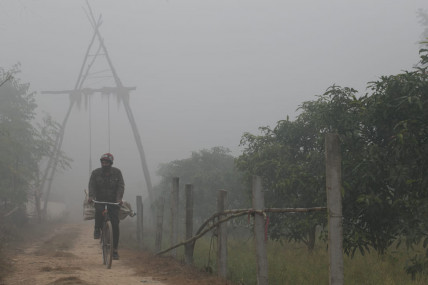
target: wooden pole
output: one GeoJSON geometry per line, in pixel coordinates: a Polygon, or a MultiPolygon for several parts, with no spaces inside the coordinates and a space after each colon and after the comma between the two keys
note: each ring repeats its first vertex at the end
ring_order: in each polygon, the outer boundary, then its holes
{"type": "MultiPolygon", "coordinates": [[[[254,217],[254,232],[256,249],[257,269],[257,285],[268,285],[268,266],[266,246],[265,235],[265,225],[264,216],[256,214],[254,217]]],[[[257,176],[253,176],[252,187],[252,202],[254,210],[263,210],[264,206],[264,196],[262,190],[262,181],[261,177],[257,176]]]]}
{"type": "MultiPolygon", "coordinates": [[[[218,276],[223,278],[227,278],[227,223],[221,223],[217,228],[217,234],[218,238],[217,239],[218,243],[217,256],[217,266],[218,276]]],[[[225,208],[225,204],[227,195],[227,191],[223,190],[218,190],[217,208],[217,212],[220,213],[224,212],[225,208]]],[[[221,216],[218,217],[221,218],[221,216]]]]}
{"type": "Polygon", "coordinates": [[[46,180],[46,176],[49,175],[47,179],[48,183],[47,188],[45,193],[44,191],[44,204],[42,214],[42,219],[45,220],[47,216],[47,206],[52,186],[53,179],[59,160],[63,141],[65,132],[65,127],[71,113],[75,101],[73,98],[70,102],[69,107],[61,125],[58,135],[56,139],[53,154],[49,160],[45,175],[43,176],[41,188],[43,192],[44,183],[46,180]]]}
{"type": "MultiPolygon", "coordinates": [[[[171,246],[177,244],[178,240],[178,225],[179,217],[178,219],[179,207],[179,178],[177,177],[173,177],[172,182],[171,203],[171,246]]],[[[176,249],[174,249],[171,254],[173,257],[177,257],[177,253],[176,249]]]]}
{"type": "Polygon", "coordinates": [[[342,211],[341,180],[341,158],[339,138],[337,134],[327,134],[325,138],[326,173],[327,206],[328,210],[328,243],[329,265],[329,285],[344,285],[343,247],[342,211]]]}
{"type": "MultiPolygon", "coordinates": [[[[193,185],[191,184],[186,184],[185,186],[186,204],[186,210],[185,225],[186,231],[185,236],[185,240],[187,240],[191,238],[193,234],[193,185]]],[[[190,243],[185,245],[185,263],[188,264],[193,264],[193,255],[194,243],[190,243]]]]}
{"type": "MultiPolygon", "coordinates": [[[[132,112],[129,101],[129,92],[124,91],[123,90],[117,94],[122,100],[130,124],[139,153],[143,171],[149,196],[150,203],[152,204],[153,200],[152,185],[150,176],[140,135],[132,112]]],[[[100,46],[104,53],[106,59],[111,71],[117,87],[123,88],[124,87],[115,69],[111,60],[107,49],[104,43],[104,40],[99,32],[99,28],[93,15],[92,10],[90,6],[88,0],[87,2],[88,8],[90,13],[90,17],[92,20],[92,24],[95,32],[99,41],[100,46]]]]}
{"type": "Polygon", "coordinates": [[[157,208],[157,212],[156,231],[156,235],[155,246],[156,252],[159,252],[161,249],[162,241],[163,225],[164,205],[164,198],[160,198],[159,203],[157,208]]]}
{"type": "Polygon", "coordinates": [[[150,203],[153,203],[153,195],[152,184],[149,171],[147,164],[143,147],[141,139],[135,120],[130,106],[129,99],[129,94],[124,94],[122,98],[123,100],[123,104],[128,117],[129,122],[131,126],[136,144],[140,155],[140,159],[144,175],[149,196],[150,203]]]}
{"type": "Polygon", "coordinates": [[[137,213],[137,240],[139,247],[142,247],[143,245],[143,209],[142,196],[138,196],[136,197],[137,213]]]}

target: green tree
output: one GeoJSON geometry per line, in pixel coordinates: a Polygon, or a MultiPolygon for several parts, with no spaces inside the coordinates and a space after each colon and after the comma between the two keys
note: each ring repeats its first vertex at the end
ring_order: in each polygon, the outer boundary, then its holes
{"type": "MultiPolygon", "coordinates": [[[[16,75],[20,72],[19,65],[15,65],[12,69],[6,72],[4,69],[0,68],[0,82],[4,82],[0,87],[0,214],[17,207],[23,206],[40,182],[39,171],[39,166],[47,156],[52,155],[53,147],[53,137],[57,135],[59,130],[58,125],[49,116],[45,116],[42,124],[35,126],[35,118],[37,106],[34,97],[34,92],[29,92],[29,83],[22,83],[16,75]]],[[[63,154],[61,167],[65,168],[69,166],[69,159],[63,154]]]]}
{"type": "Polygon", "coordinates": [[[38,166],[37,165],[38,159],[37,144],[34,135],[37,132],[30,122],[34,118],[36,105],[34,101],[33,94],[28,92],[29,84],[22,83],[14,77],[6,81],[7,77],[15,74],[19,72],[19,66],[15,66],[11,71],[7,72],[0,68],[0,81],[5,82],[0,88],[0,178],[0,200],[4,209],[24,203],[27,197],[27,192],[32,181],[36,178],[38,166]]]}
{"type": "Polygon", "coordinates": [[[414,71],[395,75],[381,77],[378,81],[369,83],[371,93],[361,97],[361,119],[359,123],[359,140],[362,144],[348,153],[344,160],[344,171],[350,175],[344,179],[345,194],[344,198],[345,248],[351,249],[372,247],[382,254],[398,239],[404,239],[409,246],[419,241],[422,236],[426,237],[427,221],[427,176],[428,171],[427,158],[427,146],[428,130],[425,122],[428,118],[428,85],[426,68],[417,67],[414,71]]]}
{"type": "Polygon", "coordinates": [[[388,193],[388,199],[392,205],[398,208],[400,215],[400,236],[406,236],[408,243],[413,242],[414,238],[422,234],[427,236],[427,217],[428,179],[427,175],[428,171],[428,127],[426,123],[428,119],[428,77],[426,63],[425,67],[419,68],[411,72],[407,72],[394,76],[382,77],[381,80],[372,84],[373,94],[367,101],[367,105],[374,110],[367,109],[371,116],[366,116],[367,124],[373,126],[369,134],[377,149],[376,159],[382,162],[377,165],[378,173],[382,171],[384,184],[382,189],[384,193],[388,193]],[[419,235],[416,231],[422,231],[419,235]]]}

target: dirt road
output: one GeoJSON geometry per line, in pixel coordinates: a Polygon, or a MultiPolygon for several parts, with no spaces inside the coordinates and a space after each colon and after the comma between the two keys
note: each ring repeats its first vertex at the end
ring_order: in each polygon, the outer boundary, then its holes
{"type": "Polygon", "coordinates": [[[98,240],[91,239],[93,228],[92,223],[83,223],[81,224],[73,224],[63,225],[57,228],[42,240],[34,243],[29,247],[25,249],[11,260],[14,268],[14,273],[7,277],[4,284],[12,285],[23,284],[39,285],[54,284],[99,284],[110,285],[125,284],[130,285],[134,284],[161,285],[165,285],[161,281],[145,276],[138,276],[135,269],[129,266],[125,257],[120,260],[114,261],[111,269],[106,269],[102,262],[102,254],[98,240]]]}
{"type": "Polygon", "coordinates": [[[168,256],[163,257],[155,256],[147,252],[122,248],[119,249],[120,260],[114,260],[111,269],[106,269],[102,262],[102,255],[99,240],[92,239],[93,231],[93,221],[84,223],[59,225],[55,227],[43,238],[32,242],[20,249],[18,254],[11,254],[12,272],[0,285],[16,285],[20,284],[31,285],[82,285],[93,284],[112,285],[122,284],[131,285],[135,284],[158,285],[233,285],[233,283],[216,277],[191,266],[187,266],[168,256]]]}

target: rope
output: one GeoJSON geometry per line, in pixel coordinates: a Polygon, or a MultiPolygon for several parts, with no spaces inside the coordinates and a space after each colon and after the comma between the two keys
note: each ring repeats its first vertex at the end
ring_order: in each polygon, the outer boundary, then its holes
{"type": "Polygon", "coordinates": [[[110,93],[108,96],[108,151],[110,154],[110,93]]]}
{"type": "Polygon", "coordinates": [[[248,224],[250,224],[250,218],[256,214],[263,215],[265,222],[265,226],[264,233],[265,241],[269,240],[268,239],[268,231],[269,221],[269,217],[266,213],[266,212],[262,210],[261,212],[256,212],[256,210],[250,209],[252,210],[248,210],[248,214],[247,218],[248,220],[248,224]]]}
{"type": "Polygon", "coordinates": [[[265,241],[269,240],[268,239],[268,230],[269,220],[269,216],[265,215],[265,241]]]}
{"type": "Polygon", "coordinates": [[[91,96],[88,96],[88,104],[89,122],[89,173],[91,173],[92,169],[92,124],[91,107],[91,96]]]}

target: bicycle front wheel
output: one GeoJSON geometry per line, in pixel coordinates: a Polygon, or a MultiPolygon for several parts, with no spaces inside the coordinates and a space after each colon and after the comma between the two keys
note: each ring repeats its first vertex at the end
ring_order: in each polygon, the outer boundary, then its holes
{"type": "Polygon", "coordinates": [[[112,264],[113,248],[113,235],[112,226],[110,221],[107,221],[104,225],[102,235],[102,245],[103,259],[103,263],[108,268],[106,269],[110,269],[112,264]]]}

